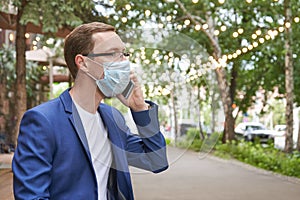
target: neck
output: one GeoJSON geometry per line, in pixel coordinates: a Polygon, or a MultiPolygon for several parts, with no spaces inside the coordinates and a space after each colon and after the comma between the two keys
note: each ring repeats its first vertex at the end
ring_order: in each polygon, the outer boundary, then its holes
{"type": "Polygon", "coordinates": [[[74,101],[85,110],[91,113],[95,114],[97,111],[98,107],[100,103],[104,98],[102,94],[99,90],[94,80],[91,78],[85,73],[80,70],[79,70],[76,78],[75,81],[74,85],[70,91],[70,94],[74,101]]]}

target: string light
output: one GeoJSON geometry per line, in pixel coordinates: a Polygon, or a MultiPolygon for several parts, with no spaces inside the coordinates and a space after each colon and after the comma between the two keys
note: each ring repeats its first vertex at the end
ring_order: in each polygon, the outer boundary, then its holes
{"type": "Polygon", "coordinates": [[[216,36],[220,34],[220,31],[219,30],[215,30],[214,32],[214,36],[215,34],[216,36]]]}
{"type": "Polygon", "coordinates": [[[14,36],[15,38],[14,33],[10,32],[12,33],[9,33],[9,39],[10,41],[14,41],[14,36]]]}
{"type": "Polygon", "coordinates": [[[279,32],[283,32],[284,31],[284,27],[280,27],[278,28],[279,32]]]}
{"type": "Polygon", "coordinates": [[[201,29],[201,25],[199,24],[198,23],[195,27],[195,30],[198,31],[201,29]]]}
{"type": "Polygon", "coordinates": [[[145,16],[148,17],[151,15],[151,11],[149,10],[145,10],[145,16]]]}
{"type": "Polygon", "coordinates": [[[208,24],[203,24],[202,28],[205,30],[208,29],[208,24]]]}
{"type": "Polygon", "coordinates": [[[222,25],[220,29],[222,32],[226,31],[227,29],[228,28],[224,25],[222,25]]]}
{"type": "Polygon", "coordinates": [[[125,7],[126,10],[130,10],[131,9],[131,5],[130,4],[126,4],[125,7]]]}
{"type": "MultiPolygon", "coordinates": [[[[232,53],[229,53],[216,60],[211,56],[208,59],[209,61],[205,63],[201,63],[201,59],[200,57],[196,63],[190,63],[190,71],[187,75],[186,71],[181,72],[181,76],[185,76],[185,81],[188,82],[196,79],[206,73],[210,70],[217,69],[222,67],[226,67],[229,60],[235,59],[244,54],[245,54],[254,49],[268,40],[273,39],[280,33],[284,32],[286,28],[290,28],[292,24],[289,22],[284,23],[286,24],[281,24],[281,26],[274,29],[268,30],[266,34],[262,36],[262,30],[258,29],[250,36],[254,41],[247,45],[243,45],[240,49],[238,49],[232,53]],[[197,70],[193,69],[197,66],[201,66],[201,68],[197,70]]],[[[161,65],[163,60],[168,60],[168,65],[171,66],[174,64],[176,58],[175,58],[173,53],[171,52],[163,57],[158,57],[160,51],[155,51],[153,55],[152,55],[155,59],[157,65],[161,65]]],[[[195,31],[206,30],[210,27],[205,23],[203,24],[197,24],[193,27],[195,31]]],[[[231,34],[235,39],[244,33],[244,28],[239,28],[231,34]]],[[[187,19],[181,24],[177,24],[176,26],[178,30],[181,30],[182,28],[191,24],[191,20],[187,19]]],[[[213,34],[217,36],[222,32],[225,32],[227,29],[226,25],[222,25],[218,30],[214,30],[213,34]]],[[[145,64],[150,64],[150,60],[145,58],[147,57],[143,53],[140,57],[145,64]]],[[[170,15],[166,16],[166,21],[170,22],[174,18],[170,15]]],[[[300,22],[300,18],[295,16],[293,20],[296,24],[300,22]]],[[[167,90],[163,91],[164,87],[158,92],[161,94],[167,94],[167,90]]],[[[151,11],[146,9],[145,14],[147,16],[151,16],[151,11]]],[[[127,23],[127,18],[124,17],[120,20],[124,23],[127,23]]],[[[145,21],[141,20],[139,24],[145,24],[145,21]]],[[[246,0],[247,3],[252,3],[252,0],[246,0]]],[[[198,3],[198,0],[193,0],[193,3],[198,3]]],[[[162,28],[163,23],[158,25],[162,28]]],[[[225,1],[218,1],[221,2],[225,3],[225,1]]]]}
{"type": "Polygon", "coordinates": [[[171,21],[172,19],[172,15],[171,17],[170,15],[166,17],[167,21],[171,21]]]}
{"type": "Polygon", "coordinates": [[[143,20],[141,20],[140,23],[141,26],[145,25],[147,23],[143,20]]]}
{"type": "Polygon", "coordinates": [[[264,41],[264,38],[260,38],[259,41],[261,44],[264,43],[265,39],[264,41]]]}
{"type": "Polygon", "coordinates": [[[286,28],[290,28],[291,27],[291,23],[290,22],[286,22],[285,25],[286,28]]]}
{"type": "Polygon", "coordinates": [[[188,26],[190,23],[190,19],[189,21],[188,19],[184,21],[184,24],[188,26]]]}
{"type": "MultiPolygon", "coordinates": [[[[258,41],[254,41],[250,44],[247,46],[237,50],[233,53],[232,54],[224,55],[216,61],[212,56],[208,56],[208,62],[204,63],[201,65],[201,60],[198,61],[200,62],[192,63],[190,65],[190,72],[187,74],[184,72],[180,75],[185,77],[185,82],[189,82],[197,79],[205,74],[210,70],[213,70],[228,66],[227,65],[227,61],[230,60],[235,59],[244,54],[256,48],[261,44],[262,44],[267,40],[273,39],[280,33],[284,31],[284,28],[281,26],[276,29],[270,30],[267,31],[266,35],[263,36],[258,39],[258,41]],[[198,67],[200,65],[203,67],[196,71],[195,69],[196,63],[198,67]]],[[[174,56],[172,52],[171,52],[167,55],[169,56],[164,56],[165,61],[166,60],[170,60],[168,64],[171,66],[173,64],[174,60],[172,57],[174,56]],[[171,63],[170,58],[172,58],[172,62],[171,63]]],[[[262,35],[262,31],[260,30],[256,30],[252,35],[252,39],[256,40],[258,35],[262,35]]],[[[196,24],[195,29],[201,30],[201,25],[198,24],[198,27],[196,24]]],[[[161,62],[160,59],[156,59],[156,63],[161,66],[161,62]]],[[[237,34],[238,35],[243,33],[241,29],[236,32],[237,34]]],[[[154,54],[159,56],[159,51],[155,50],[154,54]]],[[[150,63],[149,59],[145,62],[144,60],[144,63],[150,63]]],[[[215,31],[214,33],[220,33],[219,31],[215,31]]],[[[160,94],[163,94],[162,90],[160,90],[160,94]]],[[[205,28],[208,28],[208,25],[206,25],[205,28]]],[[[179,58],[176,57],[177,62],[179,58]]]]}
{"type": "Polygon", "coordinates": [[[161,30],[164,26],[162,23],[159,23],[158,26],[161,30]]]}
{"type": "MultiPolygon", "coordinates": [[[[258,39],[259,42],[254,41],[254,42],[246,47],[243,47],[241,51],[240,49],[236,50],[233,54],[224,55],[217,61],[211,56],[208,57],[208,62],[202,65],[203,68],[209,68],[197,74],[198,75],[188,74],[191,76],[186,79],[186,82],[189,82],[198,78],[207,72],[208,70],[217,69],[221,67],[226,67],[227,63],[227,60],[230,60],[235,59],[244,53],[244,54],[250,51],[259,46],[259,43],[261,44],[262,44],[265,42],[265,38],[267,40],[274,39],[274,37],[278,35],[278,31],[276,29],[274,30],[269,30],[265,36],[258,39]]],[[[262,34],[260,30],[257,30],[255,35],[258,33],[260,35],[262,34]]],[[[282,30],[283,29],[279,27],[278,30],[282,30]]]]}
{"type": "Polygon", "coordinates": [[[124,24],[125,23],[127,22],[127,18],[126,17],[122,17],[121,20],[124,24]]]}
{"type": "Polygon", "coordinates": [[[257,36],[261,35],[261,33],[262,33],[260,29],[259,29],[255,32],[257,36]]]}

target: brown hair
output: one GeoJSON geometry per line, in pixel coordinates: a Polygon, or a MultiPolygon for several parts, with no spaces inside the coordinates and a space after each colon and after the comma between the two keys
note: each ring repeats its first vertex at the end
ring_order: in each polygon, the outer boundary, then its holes
{"type": "Polygon", "coordinates": [[[93,34],[98,32],[115,31],[115,29],[113,26],[99,22],[91,22],[93,23],[83,24],[75,28],[71,33],[66,36],[64,46],[64,55],[66,63],[68,67],[73,78],[75,79],[78,71],[78,69],[75,63],[75,56],[78,54],[87,54],[91,52],[93,50],[95,42],[92,38],[93,34]]]}

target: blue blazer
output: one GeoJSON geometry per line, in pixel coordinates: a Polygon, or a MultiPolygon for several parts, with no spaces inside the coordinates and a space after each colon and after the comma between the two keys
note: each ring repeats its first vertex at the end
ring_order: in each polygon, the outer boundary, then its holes
{"type": "MultiPolygon", "coordinates": [[[[21,122],[17,145],[12,164],[12,168],[14,176],[13,183],[15,199],[46,199],[61,200],[65,199],[88,200],[98,200],[97,182],[85,133],[80,118],[69,94],[69,90],[66,90],[60,97],[38,106],[29,110],[25,113],[21,122]]],[[[159,129],[159,124],[157,116],[157,106],[151,102],[147,102],[152,106],[150,110],[138,112],[131,112],[138,129],[139,135],[132,134],[127,126],[121,113],[114,108],[104,104],[100,104],[98,110],[108,131],[108,136],[111,142],[113,161],[109,174],[107,199],[134,199],[128,165],[133,166],[157,173],[169,168],[166,155],[166,146],[164,138],[159,129]]]]}

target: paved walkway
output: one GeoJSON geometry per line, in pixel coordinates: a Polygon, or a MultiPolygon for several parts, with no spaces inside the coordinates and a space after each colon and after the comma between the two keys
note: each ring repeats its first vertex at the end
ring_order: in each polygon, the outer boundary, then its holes
{"type": "Polygon", "coordinates": [[[11,162],[13,154],[0,154],[0,200],[11,200],[15,199],[13,198],[12,179],[11,162]]]}
{"type": "Polygon", "coordinates": [[[170,168],[166,171],[160,174],[156,174],[146,173],[140,170],[132,169],[132,178],[134,189],[136,200],[226,200],[300,200],[300,179],[277,175],[236,161],[229,161],[210,156],[205,157],[200,159],[199,153],[181,150],[169,147],[168,152],[169,156],[170,168]]]}
{"type": "MultiPolygon", "coordinates": [[[[300,179],[278,175],[246,165],[236,161],[228,161],[211,156],[199,157],[199,153],[177,149],[169,146],[168,151],[168,155],[170,166],[168,170],[159,174],[154,174],[133,168],[131,168],[133,185],[136,199],[141,200],[231,200],[300,200],[300,179]]],[[[11,159],[13,154],[0,154],[0,200],[13,200],[12,189],[12,175],[10,167],[11,159]]]]}

